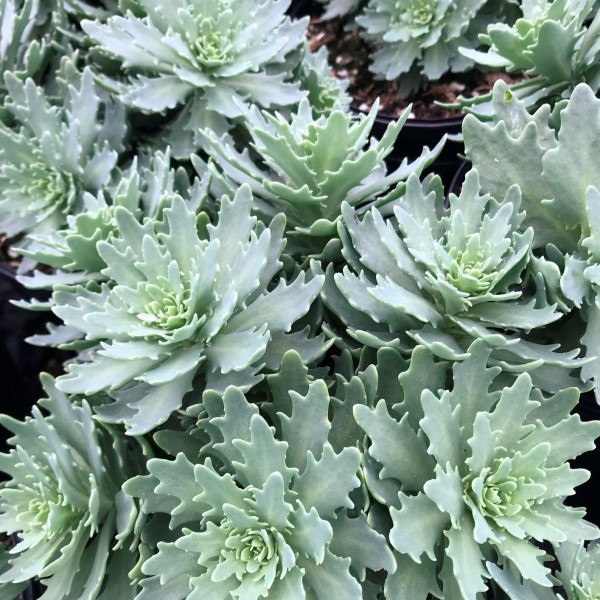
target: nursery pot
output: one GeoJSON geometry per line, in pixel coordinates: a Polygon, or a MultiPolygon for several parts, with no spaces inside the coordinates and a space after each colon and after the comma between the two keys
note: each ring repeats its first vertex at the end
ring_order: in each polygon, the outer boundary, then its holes
{"type": "MultiPolygon", "coordinates": [[[[409,118],[405,123],[397,139],[393,150],[387,158],[386,162],[388,169],[392,170],[398,167],[404,158],[415,159],[420,155],[424,145],[432,149],[446,135],[461,133],[463,115],[459,114],[455,117],[436,119],[409,118]]],[[[447,141],[439,156],[431,166],[426,169],[425,174],[433,172],[439,174],[447,190],[460,163],[457,154],[458,148],[455,142],[447,141]]],[[[300,18],[307,15],[317,16],[323,13],[323,5],[313,0],[292,0],[288,13],[292,18],[300,18]]],[[[389,125],[395,119],[380,112],[376,118],[371,134],[380,140],[389,125]]],[[[362,110],[355,105],[351,105],[352,112],[359,114],[367,114],[362,110]]]]}
{"type": "MultiPolygon", "coordinates": [[[[0,374],[3,383],[2,404],[0,411],[18,419],[22,419],[29,414],[33,405],[43,394],[38,375],[42,371],[56,372],[64,353],[54,349],[34,346],[26,342],[25,338],[31,335],[44,333],[45,325],[52,315],[48,312],[33,312],[15,306],[9,301],[36,298],[41,299],[50,297],[48,293],[28,290],[16,280],[15,271],[6,264],[0,263],[0,374]]],[[[6,451],[6,431],[0,427],[0,451],[6,451]]]]}
{"type": "MultiPolygon", "coordinates": [[[[590,478],[584,483],[576,488],[576,494],[567,499],[566,504],[575,507],[584,507],[587,513],[585,519],[600,527],[600,507],[598,503],[598,490],[600,486],[600,440],[597,440],[595,449],[585,453],[571,461],[572,468],[580,468],[588,470],[591,474],[590,478]]],[[[583,421],[600,420],[600,407],[597,403],[593,392],[587,392],[581,395],[579,402],[574,411],[583,421]]]]}
{"type": "MultiPolygon", "coordinates": [[[[451,118],[437,119],[407,119],[397,139],[393,150],[386,160],[389,169],[396,169],[404,158],[415,159],[420,155],[423,147],[433,148],[446,135],[461,133],[463,115],[451,118]]],[[[446,189],[448,189],[461,162],[457,155],[459,149],[455,141],[447,140],[440,154],[430,167],[426,169],[424,173],[435,173],[440,176],[446,189]]],[[[390,123],[394,121],[391,117],[379,114],[376,118],[372,133],[377,139],[381,139],[390,123]]],[[[352,110],[358,113],[365,113],[352,106],[352,110]]]]}

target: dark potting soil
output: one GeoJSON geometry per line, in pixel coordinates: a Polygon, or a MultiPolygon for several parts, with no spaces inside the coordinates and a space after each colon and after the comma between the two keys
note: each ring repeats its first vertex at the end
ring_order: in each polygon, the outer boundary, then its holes
{"type": "Polygon", "coordinates": [[[20,255],[13,250],[13,246],[17,247],[17,241],[13,238],[9,238],[3,235],[0,235],[0,263],[12,269],[16,269],[20,262],[20,255]]]}
{"type": "Polygon", "coordinates": [[[440,107],[434,102],[454,103],[460,94],[467,97],[480,95],[489,92],[498,78],[510,83],[518,82],[526,76],[522,73],[508,74],[503,71],[480,72],[475,70],[465,73],[449,73],[437,81],[431,82],[413,98],[403,99],[398,96],[398,85],[396,81],[376,80],[369,69],[369,54],[372,50],[359,34],[359,29],[345,32],[343,18],[324,20],[320,16],[312,15],[307,32],[310,47],[313,52],[323,46],[327,47],[332,74],[340,79],[346,79],[350,81],[348,92],[353,99],[353,105],[358,109],[368,111],[377,97],[380,99],[380,114],[395,118],[399,117],[407,106],[412,103],[411,117],[421,119],[443,119],[461,116],[459,111],[440,107]]]}

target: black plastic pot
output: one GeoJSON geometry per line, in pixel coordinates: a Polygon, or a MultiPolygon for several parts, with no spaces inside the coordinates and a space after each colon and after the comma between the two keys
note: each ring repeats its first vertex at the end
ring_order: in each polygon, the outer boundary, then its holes
{"type": "Polygon", "coordinates": [[[305,16],[320,16],[324,11],[323,5],[313,0],[292,0],[286,14],[294,19],[299,19],[305,16]]]}
{"type": "MultiPolygon", "coordinates": [[[[29,414],[33,405],[43,394],[39,379],[39,372],[44,371],[56,372],[66,354],[55,349],[33,346],[25,341],[25,337],[45,332],[45,325],[53,314],[46,312],[35,312],[22,309],[11,304],[10,300],[48,297],[47,293],[32,292],[23,287],[16,279],[14,270],[0,262],[0,376],[3,384],[1,412],[20,419],[29,414]]],[[[6,433],[3,429],[0,433],[0,451],[6,451],[6,433]]]]}
{"type": "MultiPolygon", "coordinates": [[[[408,119],[404,125],[396,141],[393,151],[386,160],[389,169],[397,168],[405,157],[415,159],[420,155],[423,147],[433,148],[446,135],[456,134],[461,132],[463,116],[450,118],[426,120],[427,119],[408,119]]],[[[433,164],[425,170],[425,174],[433,172],[441,177],[447,190],[449,188],[452,180],[461,163],[458,153],[461,148],[456,142],[447,140],[440,154],[433,164]]],[[[385,115],[379,114],[376,119],[372,132],[377,139],[381,139],[388,126],[394,119],[385,115]]],[[[355,112],[364,112],[352,107],[355,112]]]]}
{"type": "MultiPolygon", "coordinates": [[[[600,505],[598,501],[598,490],[600,486],[600,440],[597,440],[595,449],[582,455],[571,461],[571,467],[587,469],[591,474],[590,479],[583,484],[577,487],[575,495],[568,498],[566,504],[575,507],[584,507],[587,513],[585,519],[600,527],[600,505]]],[[[579,415],[582,421],[600,420],[600,408],[595,399],[593,392],[583,393],[574,412],[579,415]]]]}

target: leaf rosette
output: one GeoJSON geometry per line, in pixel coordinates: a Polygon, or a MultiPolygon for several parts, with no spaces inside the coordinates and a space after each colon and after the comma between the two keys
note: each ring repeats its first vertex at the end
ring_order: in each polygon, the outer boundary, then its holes
{"type": "Polygon", "coordinates": [[[433,149],[424,148],[420,156],[410,164],[406,157],[395,171],[388,173],[384,160],[390,153],[409,114],[409,109],[396,121],[390,124],[381,140],[368,139],[378,111],[378,100],[368,115],[361,115],[357,118],[338,107],[329,114],[314,118],[310,103],[304,99],[290,120],[280,115],[273,116],[255,109],[246,112],[246,126],[252,138],[252,146],[265,168],[252,158],[247,151],[238,152],[229,136],[221,138],[208,131],[204,131],[205,144],[212,155],[207,167],[197,156],[191,159],[201,175],[208,169],[212,176],[211,189],[213,194],[231,193],[243,183],[249,183],[253,189],[255,212],[267,223],[282,210],[286,215],[289,240],[287,252],[300,259],[321,254],[330,241],[337,238],[337,223],[341,217],[341,206],[345,201],[362,213],[372,206],[385,207],[404,193],[406,179],[411,172],[419,174],[436,158],[444,143],[444,139],[433,149]]]}
{"type": "Polygon", "coordinates": [[[505,7],[500,3],[489,11],[485,10],[487,0],[469,0],[461,2],[452,2],[448,0],[371,0],[355,19],[356,23],[365,30],[360,33],[364,39],[376,45],[378,49],[373,53],[370,69],[377,77],[392,80],[399,79],[400,94],[405,97],[417,91],[424,81],[438,79],[446,72],[462,72],[473,65],[473,60],[459,53],[459,47],[475,47],[479,45],[478,34],[484,31],[487,23],[496,22],[502,18],[500,14],[505,7]]]}
{"type": "Polygon", "coordinates": [[[262,368],[275,369],[288,347],[298,348],[308,363],[319,355],[329,346],[318,338],[309,338],[308,330],[290,332],[294,324],[306,313],[322,287],[322,276],[306,281],[302,272],[289,284],[282,278],[275,287],[270,285],[281,264],[279,257],[283,249],[284,216],[277,217],[267,229],[250,216],[252,197],[249,187],[243,186],[232,199],[222,198],[217,225],[206,225],[205,214],[198,219],[181,197],[175,196],[161,219],[146,219],[142,225],[130,211],[121,206],[114,209],[119,234],[109,242],[99,241],[96,248],[107,266],[101,271],[109,280],[98,288],[78,286],[53,292],[53,310],[67,327],[83,334],[87,345],[94,348],[86,363],[79,360],[68,366],[68,373],[57,380],[58,389],[71,393],[91,394],[105,389],[117,397],[117,402],[95,409],[102,418],[127,424],[130,434],[142,433],[155,427],[181,406],[183,396],[191,390],[195,376],[201,388],[223,389],[232,383],[247,390],[261,379],[258,373],[262,368]]]}
{"type": "Polygon", "coordinates": [[[353,494],[361,484],[358,475],[360,454],[356,448],[347,447],[336,453],[328,440],[331,425],[328,419],[330,400],[325,381],[309,381],[298,353],[290,352],[285,357],[285,377],[271,378],[276,428],[270,427],[255,405],[248,403],[239,389],[229,387],[222,396],[208,392],[203,399],[211,440],[206,451],[213,456],[193,464],[182,452],[173,460],[153,459],[148,462],[149,475],[137,477],[126,483],[125,492],[141,500],[141,510],[151,516],[156,513],[169,513],[175,541],[158,542],[158,552],[143,564],[142,570],[148,577],[143,580],[139,600],[148,600],[165,596],[190,600],[208,597],[223,600],[267,597],[279,600],[310,598],[325,600],[336,596],[358,600],[363,598],[363,589],[374,589],[365,578],[367,569],[394,571],[394,562],[384,537],[369,528],[364,512],[354,505],[353,494]]]}
{"type": "Polygon", "coordinates": [[[56,389],[52,378],[44,374],[42,381],[48,397],[38,404],[50,413],[45,417],[37,407],[33,407],[33,416],[21,422],[6,416],[0,417],[0,422],[15,435],[8,440],[12,448],[9,453],[0,455],[0,469],[10,477],[0,485],[0,527],[5,533],[18,535],[18,542],[8,555],[9,568],[0,575],[0,584],[18,583],[37,577],[46,587],[45,596],[62,598],[69,593],[74,597],[107,598],[116,593],[119,598],[133,599],[135,595],[127,574],[137,560],[136,543],[129,548],[126,541],[137,517],[135,505],[121,490],[122,484],[141,470],[144,461],[138,441],[93,420],[91,409],[85,401],[79,404],[56,389]]]}
{"type": "Polygon", "coordinates": [[[138,0],[146,16],[140,18],[129,12],[124,16],[113,16],[104,23],[84,20],[81,25],[90,38],[106,53],[120,60],[129,78],[125,83],[113,82],[125,104],[147,113],[161,113],[177,107],[181,108],[172,127],[175,155],[188,157],[195,145],[184,134],[197,136],[197,130],[202,127],[227,128],[230,120],[242,115],[239,103],[248,102],[265,108],[294,104],[307,94],[300,90],[299,82],[289,82],[289,74],[299,61],[307,20],[293,22],[284,15],[289,2],[282,0],[178,0],[168,7],[155,0],[138,0]]]}
{"type": "Polygon", "coordinates": [[[522,206],[526,214],[523,226],[533,227],[534,233],[533,245],[546,261],[549,276],[544,277],[545,296],[562,297],[566,311],[573,307],[579,308],[584,324],[574,329],[586,349],[587,364],[582,367],[582,380],[600,377],[600,359],[596,356],[600,341],[600,305],[598,301],[598,267],[600,263],[598,209],[600,178],[595,149],[600,130],[600,103],[589,86],[582,84],[576,86],[570,99],[562,109],[551,114],[549,106],[544,106],[530,116],[524,102],[510,92],[505,83],[498,82],[494,87],[493,98],[495,116],[493,123],[483,123],[470,114],[465,119],[463,130],[467,153],[482,176],[482,188],[498,196],[515,183],[522,189],[522,206]]]}
{"type": "Polygon", "coordinates": [[[123,105],[101,98],[96,92],[91,71],[87,68],[80,74],[70,60],[64,58],[57,78],[65,104],[54,106],[30,78],[24,84],[9,71],[4,75],[9,94],[5,106],[19,126],[18,130],[0,123],[0,231],[9,236],[14,236],[20,233],[35,234],[59,230],[66,224],[67,216],[84,210],[83,196],[87,193],[95,195],[111,182],[111,176],[115,173],[119,153],[124,150],[123,141],[126,130],[123,105]]]}
{"type": "MultiPolygon", "coordinates": [[[[0,0],[0,19],[2,35],[2,42],[0,46],[0,73],[11,72],[21,80],[31,78],[38,82],[50,58],[51,52],[50,36],[48,30],[49,20],[49,11],[37,0],[0,0]]],[[[0,101],[4,101],[8,91],[4,81],[0,79],[0,101]]],[[[0,119],[8,123],[11,119],[10,114],[4,107],[0,107],[0,119]]]]}
{"type": "MultiPolygon", "coordinates": [[[[577,352],[556,353],[557,345],[544,345],[526,336],[531,331],[556,321],[561,315],[554,306],[537,307],[534,299],[524,300],[518,287],[530,256],[533,230],[518,231],[525,215],[519,212],[520,194],[518,186],[511,187],[502,202],[480,192],[478,172],[472,170],[467,176],[460,195],[450,194],[450,210],[444,209],[444,194],[439,180],[434,178],[422,185],[414,174],[409,177],[406,193],[394,209],[397,226],[392,220],[385,221],[375,208],[360,221],[348,204],[343,207],[344,220],[339,230],[348,264],[341,273],[335,273],[333,266],[328,266],[326,282],[321,295],[325,304],[344,326],[340,328],[331,318],[326,325],[327,332],[340,346],[357,349],[357,343],[375,348],[387,346],[409,353],[416,344],[425,345],[438,357],[449,360],[463,360],[468,354],[468,348],[475,339],[482,339],[491,350],[490,364],[500,365],[509,378],[527,369],[542,390],[553,392],[581,382],[568,373],[583,364],[576,358],[577,352]]],[[[314,262],[314,272],[321,272],[320,266],[314,262]]]]}
{"type": "MultiPolygon", "coordinates": [[[[538,0],[522,4],[523,15],[511,26],[504,23],[494,23],[489,25],[486,33],[479,36],[481,41],[490,47],[486,53],[470,48],[460,48],[463,55],[482,65],[511,72],[525,71],[530,77],[510,86],[511,93],[520,98],[529,111],[545,104],[553,105],[563,99],[569,97],[578,83],[586,82],[598,92],[598,62],[600,31],[600,18],[596,18],[587,26],[583,25],[595,15],[595,3],[591,0],[538,0]]],[[[459,97],[455,107],[466,108],[481,119],[489,120],[493,106],[491,92],[474,98],[459,97]]]]}
{"type": "MultiPolygon", "coordinates": [[[[101,192],[95,197],[84,193],[83,200],[84,208],[78,215],[67,215],[67,223],[64,229],[30,237],[27,248],[19,251],[34,263],[48,266],[56,270],[50,274],[35,270],[33,276],[20,276],[19,281],[30,289],[51,289],[58,286],[72,286],[80,283],[105,281],[109,278],[101,272],[107,265],[97,251],[96,245],[100,241],[110,242],[119,232],[114,212],[118,206],[128,210],[139,220],[158,217],[175,195],[188,198],[188,206],[197,210],[205,207],[205,192],[203,184],[195,178],[193,184],[183,168],[172,168],[170,154],[168,149],[164,154],[159,151],[147,159],[140,157],[146,164],[138,166],[137,158],[109,195],[101,192]]],[[[50,308],[51,302],[44,305],[37,302],[33,304],[19,303],[29,308],[50,308]]]]}
{"type": "Polygon", "coordinates": [[[428,592],[439,598],[458,597],[468,600],[482,599],[488,587],[485,579],[491,577],[485,561],[513,569],[523,581],[546,589],[554,585],[544,564],[545,554],[533,541],[558,543],[596,538],[598,528],[582,520],[585,511],[564,506],[563,500],[574,493],[574,488],[588,479],[588,471],[572,468],[565,462],[594,447],[594,439],[600,435],[600,422],[583,423],[577,415],[569,415],[580,395],[572,388],[560,392],[547,401],[532,384],[528,373],[521,374],[511,386],[493,392],[500,368],[486,368],[488,349],[478,340],[465,361],[453,364],[453,389],[435,392],[430,386],[432,356],[421,346],[413,352],[410,369],[398,378],[406,396],[421,400],[411,404],[419,408],[410,414],[391,399],[381,400],[373,409],[363,405],[354,408],[355,417],[371,442],[363,460],[366,482],[374,497],[389,510],[391,521],[390,542],[397,552],[398,571],[387,579],[385,598],[392,600],[396,598],[426,599],[428,592]]]}

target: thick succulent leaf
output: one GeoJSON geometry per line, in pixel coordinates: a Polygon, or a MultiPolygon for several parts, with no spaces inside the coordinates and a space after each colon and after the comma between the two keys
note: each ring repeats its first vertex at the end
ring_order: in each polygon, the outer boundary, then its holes
{"type": "Polygon", "coordinates": [[[500,109],[496,108],[497,119],[492,126],[471,115],[466,115],[463,127],[466,151],[480,174],[483,188],[496,197],[502,197],[514,183],[518,183],[522,194],[521,206],[527,216],[527,224],[532,226],[535,232],[534,245],[542,248],[548,243],[555,244],[564,251],[575,248],[578,236],[565,228],[565,224],[557,213],[545,201],[553,196],[548,181],[541,176],[545,166],[542,160],[548,151],[556,146],[554,135],[547,123],[548,115],[547,110],[540,109],[536,117],[524,117],[522,113],[527,114],[518,98],[509,91],[505,84],[498,82],[493,89],[494,101],[500,109]],[[529,157],[527,161],[520,160],[525,155],[529,157]]]}
{"type": "MultiPolygon", "coordinates": [[[[425,415],[423,405],[425,401],[423,394],[423,382],[427,382],[426,389],[436,392],[445,387],[447,371],[445,363],[435,363],[432,355],[425,347],[419,346],[411,354],[408,369],[397,377],[401,387],[402,397],[402,402],[394,404],[393,408],[397,413],[402,415],[407,414],[410,425],[416,431],[419,426],[419,422],[425,415]]],[[[391,399],[398,396],[389,392],[382,394],[384,398],[391,399]]]]}
{"type": "Polygon", "coordinates": [[[213,440],[214,444],[214,450],[226,458],[229,462],[242,460],[243,456],[233,443],[235,439],[250,440],[250,424],[253,416],[258,413],[257,407],[247,402],[245,397],[239,389],[232,387],[228,387],[222,397],[223,412],[222,416],[214,416],[211,420],[211,425],[217,428],[221,435],[222,440],[213,440]]]}
{"type": "Polygon", "coordinates": [[[460,528],[453,528],[445,533],[448,541],[447,555],[451,558],[454,575],[461,591],[465,599],[476,600],[477,594],[488,590],[483,578],[488,574],[482,563],[483,556],[479,547],[473,538],[472,530],[466,518],[460,528]]]}
{"type": "Polygon", "coordinates": [[[440,511],[450,516],[453,527],[458,527],[465,510],[462,481],[457,466],[453,470],[450,463],[446,463],[446,471],[437,463],[435,471],[436,478],[428,481],[423,488],[428,498],[434,501],[440,511]]]}
{"type": "Polygon", "coordinates": [[[307,395],[302,396],[291,389],[289,393],[293,406],[291,416],[279,413],[281,424],[282,434],[288,443],[287,458],[287,464],[296,468],[303,473],[307,464],[309,451],[314,459],[319,460],[327,440],[331,425],[328,420],[329,402],[329,392],[325,383],[321,379],[310,384],[307,395]]]}
{"type": "Polygon", "coordinates": [[[306,469],[295,479],[292,489],[297,493],[300,500],[307,506],[316,507],[319,515],[323,518],[333,519],[338,508],[342,506],[352,509],[352,502],[349,496],[350,492],[360,485],[360,481],[356,475],[360,462],[360,454],[356,448],[344,448],[339,454],[335,454],[331,446],[327,443],[323,447],[319,460],[315,459],[311,452],[307,457],[306,469]]]}
{"type": "Polygon", "coordinates": [[[448,396],[448,400],[453,408],[460,405],[461,422],[463,423],[465,438],[470,438],[476,415],[480,412],[490,410],[497,398],[497,394],[488,392],[492,382],[499,372],[499,368],[486,368],[488,351],[482,342],[475,342],[469,349],[470,358],[466,361],[455,363],[453,367],[454,385],[452,391],[448,396]]]}
{"type": "Polygon", "coordinates": [[[289,518],[293,509],[292,505],[284,501],[285,492],[283,476],[278,472],[273,472],[267,479],[263,488],[254,494],[255,504],[257,516],[280,531],[285,529],[291,525],[289,518]]]}
{"type": "MultiPolygon", "coordinates": [[[[198,512],[195,497],[202,492],[202,488],[194,478],[194,465],[181,453],[172,462],[160,459],[151,459],[147,464],[148,471],[154,478],[156,483],[153,494],[172,496],[177,501],[177,505],[171,509],[171,526],[175,527],[188,521],[190,517],[198,512]]],[[[135,493],[135,488],[131,483],[127,493],[135,493]]]]}
{"type": "Polygon", "coordinates": [[[355,420],[353,412],[355,406],[362,405],[370,405],[370,400],[364,385],[359,377],[352,377],[350,381],[343,383],[343,395],[338,391],[335,392],[340,398],[335,397],[331,400],[334,406],[334,414],[331,424],[331,431],[329,435],[329,441],[334,450],[338,452],[347,447],[356,445],[364,435],[362,430],[355,420]]]}
{"type": "Polygon", "coordinates": [[[424,390],[421,396],[422,409],[424,416],[420,422],[420,426],[427,436],[429,441],[429,447],[428,451],[435,459],[438,465],[448,463],[453,467],[459,465],[464,459],[462,443],[462,434],[458,412],[462,409],[459,404],[452,410],[447,398],[439,398],[429,390],[424,390]]]}
{"type": "Polygon", "coordinates": [[[595,178],[595,172],[590,161],[600,130],[600,103],[588,86],[580,85],[574,89],[570,102],[561,113],[561,125],[558,135],[558,145],[544,156],[543,165],[543,177],[552,192],[552,196],[548,203],[566,226],[571,229],[587,221],[585,198],[588,185],[600,186],[600,181],[595,178]],[[574,144],[574,135],[578,142],[574,144]]]}
{"type": "Polygon", "coordinates": [[[339,556],[349,556],[351,560],[351,566],[362,582],[365,577],[367,568],[376,571],[383,569],[389,573],[393,573],[395,569],[395,559],[384,537],[369,527],[365,516],[349,517],[347,511],[341,511],[331,523],[334,531],[332,541],[329,547],[332,552],[339,556]]]}
{"type": "Polygon", "coordinates": [[[410,496],[400,493],[401,509],[391,508],[390,513],[394,524],[390,534],[390,541],[393,547],[403,554],[409,555],[413,561],[420,563],[422,554],[426,554],[431,561],[435,561],[435,548],[438,543],[443,532],[449,523],[449,517],[438,509],[434,502],[427,496],[421,492],[414,496],[410,496]]]}
{"type": "Polygon", "coordinates": [[[409,556],[398,553],[393,554],[397,564],[395,573],[388,575],[385,584],[385,597],[389,600],[428,600],[430,593],[436,597],[440,597],[441,593],[435,571],[435,563],[427,557],[423,557],[420,564],[412,560],[409,556]]]}
{"type": "Polygon", "coordinates": [[[282,279],[277,287],[271,292],[258,297],[251,305],[230,320],[223,332],[228,333],[260,327],[267,322],[270,331],[276,332],[281,331],[289,331],[292,324],[306,313],[312,303],[318,295],[323,285],[324,278],[318,275],[306,283],[304,271],[289,285],[282,279]]]}
{"type": "Polygon", "coordinates": [[[348,568],[350,564],[350,558],[343,559],[336,556],[328,550],[326,550],[324,560],[317,568],[314,564],[303,558],[299,558],[298,565],[305,569],[304,582],[305,580],[305,586],[312,590],[317,600],[325,600],[337,594],[344,595],[349,598],[359,598],[362,594],[361,587],[357,580],[350,575],[348,568]]]}
{"type": "Polygon", "coordinates": [[[249,440],[237,439],[232,442],[242,455],[243,461],[236,461],[231,463],[248,484],[259,488],[263,486],[271,473],[280,472],[287,487],[297,470],[287,466],[286,461],[287,443],[275,439],[272,430],[259,415],[254,415],[250,422],[250,435],[249,440]]]}
{"type": "Polygon", "coordinates": [[[296,551],[310,558],[317,564],[321,564],[325,557],[325,553],[327,546],[331,540],[333,534],[331,524],[326,520],[321,518],[317,510],[313,506],[307,511],[299,501],[299,507],[290,514],[290,521],[293,527],[290,538],[290,541],[296,551]]]}
{"type": "Polygon", "coordinates": [[[427,452],[426,445],[422,437],[418,436],[410,426],[405,415],[399,422],[389,415],[385,401],[381,399],[374,409],[359,405],[354,408],[355,419],[373,442],[368,452],[383,466],[380,478],[393,478],[401,481],[406,490],[420,490],[424,484],[432,476],[435,462],[427,452]]]}
{"type": "Polygon", "coordinates": [[[510,598],[518,598],[524,600],[556,600],[557,598],[553,591],[528,582],[521,583],[517,577],[509,569],[502,569],[490,562],[486,563],[488,571],[494,580],[510,598]]]}

